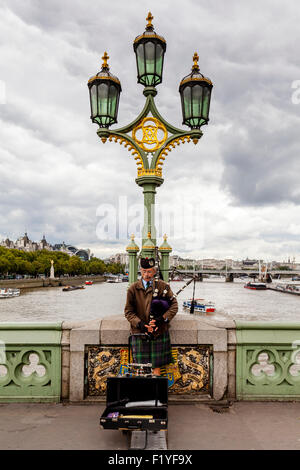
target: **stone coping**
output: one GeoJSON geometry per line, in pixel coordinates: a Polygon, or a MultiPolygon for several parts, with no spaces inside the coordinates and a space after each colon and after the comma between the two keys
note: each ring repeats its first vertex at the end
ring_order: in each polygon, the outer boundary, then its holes
{"type": "MultiPolygon", "coordinates": [[[[88,321],[76,322],[67,321],[62,323],[62,331],[70,330],[70,350],[77,351],[83,351],[84,345],[91,344],[115,345],[127,344],[130,331],[130,325],[124,315],[117,315],[88,321]]],[[[209,320],[183,314],[177,314],[170,324],[170,335],[172,344],[210,344],[214,345],[214,350],[219,351],[227,351],[227,329],[235,329],[235,325],[233,321],[229,320],[223,321],[209,320]]],[[[64,335],[65,339],[68,336],[64,335]]]]}
{"type": "Polygon", "coordinates": [[[60,322],[53,322],[55,323],[47,322],[46,323],[40,322],[0,322],[0,330],[59,330],[59,332],[62,328],[62,323],[60,322]]]}
{"type": "MultiPolygon", "coordinates": [[[[236,323],[231,317],[215,318],[213,316],[201,317],[197,315],[191,315],[178,313],[173,319],[170,325],[170,331],[176,328],[180,325],[186,325],[190,324],[199,325],[199,329],[205,329],[205,327],[211,327],[227,329],[236,329],[236,323]]],[[[130,330],[130,325],[124,315],[113,315],[91,320],[70,321],[68,320],[62,322],[62,329],[72,329],[77,328],[90,327],[100,321],[106,329],[110,325],[114,327],[119,324],[120,329],[125,329],[130,330]]]]}

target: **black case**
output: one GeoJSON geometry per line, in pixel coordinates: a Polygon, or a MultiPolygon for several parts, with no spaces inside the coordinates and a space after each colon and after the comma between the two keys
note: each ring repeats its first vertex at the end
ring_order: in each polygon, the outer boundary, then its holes
{"type": "Polygon", "coordinates": [[[105,429],[133,430],[137,429],[158,431],[167,429],[168,419],[168,381],[167,377],[133,377],[119,376],[117,377],[107,377],[107,384],[106,408],[100,419],[100,425],[105,429]],[[147,406],[125,407],[125,401],[140,401],[155,400],[155,406],[147,406]],[[108,417],[108,413],[119,412],[119,418],[108,417]],[[130,415],[138,415],[138,417],[125,418],[130,415]],[[158,406],[158,401],[162,402],[162,406],[158,406]],[[152,418],[146,417],[148,415],[152,416],[152,418]],[[121,413],[124,417],[120,417],[121,413]]]}

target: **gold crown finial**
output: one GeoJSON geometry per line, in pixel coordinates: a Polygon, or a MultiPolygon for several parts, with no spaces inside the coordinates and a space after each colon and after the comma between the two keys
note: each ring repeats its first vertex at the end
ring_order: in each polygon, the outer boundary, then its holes
{"type": "Polygon", "coordinates": [[[151,232],[149,231],[147,237],[148,235],[149,240],[151,237],[151,232]]]}
{"type": "Polygon", "coordinates": [[[163,237],[165,242],[166,240],[167,242],[167,235],[165,233],[163,237]]]}
{"type": "Polygon", "coordinates": [[[131,240],[134,241],[135,235],[133,233],[131,236],[131,240]]]}
{"type": "Polygon", "coordinates": [[[109,68],[107,61],[108,61],[109,57],[107,53],[108,52],[104,52],[104,54],[102,58],[103,61],[102,68],[109,68]]]}
{"type": "Polygon", "coordinates": [[[149,12],[147,18],[145,19],[149,22],[148,23],[146,27],[148,30],[148,28],[151,29],[153,28],[152,21],[154,17],[153,16],[151,13],[152,12],[149,12]]]}
{"type": "Polygon", "coordinates": [[[199,62],[199,57],[197,53],[198,52],[195,52],[193,58],[194,63],[193,68],[194,69],[199,69],[198,60],[199,62]]]}

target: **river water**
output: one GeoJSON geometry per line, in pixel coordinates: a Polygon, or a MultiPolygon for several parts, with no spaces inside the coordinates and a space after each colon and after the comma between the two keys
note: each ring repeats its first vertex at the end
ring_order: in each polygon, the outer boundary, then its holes
{"type": "MultiPolygon", "coordinates": [[[[61,287],[28,289],[21,291],[21,296],[14,298],[0,299],[0,322],[32,322],[39,321],[52,322],[68,320],[75,321],[89,320],[123,314],[128,283],[96,283],[92,286],[88,286],[83,290],[77,290],[69,292],[63,292],[61,287]]],[[[214,302],[217,309],[215,313],[205,314],[217,318],[231,318],[239,320],[286,321],[300,321],[300,296],[296,296],[268,290],[264,291],[255,291],[244,288],[244,282],[237,280],[233,283],[226,283],[222,280],[211,279],[196,283],[195,297],[214,302]]],[[[178,296],[179,313],[189,314],[182,309],[182,301],[191,298],[193,289],[193,282],[178,296]]],[[[170,283],[173,291],[177,292],[185,283],[175,281],[170,283]]]]}

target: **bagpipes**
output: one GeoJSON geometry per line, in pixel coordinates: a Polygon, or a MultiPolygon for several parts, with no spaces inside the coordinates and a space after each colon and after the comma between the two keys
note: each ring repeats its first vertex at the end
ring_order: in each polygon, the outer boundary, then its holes
{"type": "MultiPolygon", "coordinates": [[[[153,299],[151,303],[150,314],[150,320],[156,320],[156,328],[153,332],[148,334],[150,340],[161,334],[164,329],[162,326],[168,322],[163,318],[163,315],[169,308],[173,299],[177,297],[184,289],[194,281],[192,302],[191,300],[190,314],[194,314],[195,296],[195,283],[197,278],[194,274],[176,293],[173,293],[172,297],[168,298],[166,296],[168,289],[164,289],[162,297],[158,297],[158,290],[156,287],[156,283],[158,279],[163,279],[160,267],[158,253],[157,254],[157,274],[155,277],[155,284],[154,288],[153,299]]],[[[178,272],[174,266],[170,277],[174,277],[175,270],[178,272]]]]}
{"type": "MultiPolygon", "coordinates": [[[[151,333],[146,333],[147,339],[152,339],[163,333],[166,329],[166,324],[168,321],[162,316],[169,308],[173,299],[177,297],[190,283],[194,281],[193,296],[189,313],[194,314],[195,294],[195,284],[197,277],[193,274],[191,279],[186,282],[172,297],[167,297],[169,286],[165,288],[162,295],[158,298],[157,280],[163,280],[163,275],[160,266],[160,259],[158,251],[158,247],[155,247],[155,258],[141,258],[141,266],[147,269],[146,266],[148,267],[156,265],[156,273],[154,277],[153,294],[150,310],[150,321],[155,319],[156,325],[155,330],[151,333]],[[144,262],[144,267],[142,263],[142,262],[144,262]]],[[[179,274],[180,272],[174,267],[173,267],[170,276],[172,281],[176,270],[179,274]]]]}

